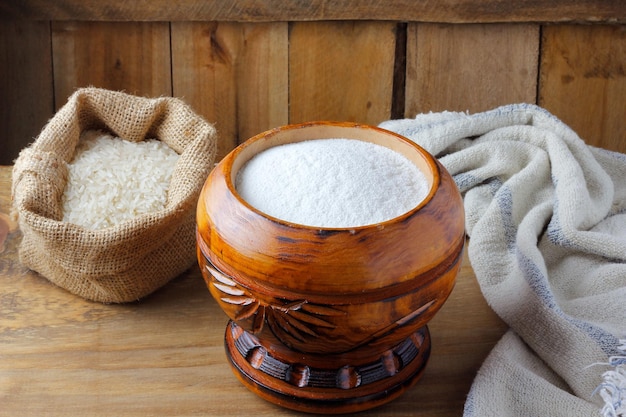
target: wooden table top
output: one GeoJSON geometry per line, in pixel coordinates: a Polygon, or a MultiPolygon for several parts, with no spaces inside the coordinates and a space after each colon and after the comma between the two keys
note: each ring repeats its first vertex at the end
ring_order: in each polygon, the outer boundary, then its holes
{"type": "MultiPolygon", "coordinates": [[[[69,293],[22,266],[18,259],[18,247],[21,236],[16,224],[10,217],[11,167],[0,167],[0,416],[197,416],[201,415],[274,416],[301,415],[262,400],[242,386],[230,370],[223,347],[226,316],[212,299],[196,266],[155,293],[136,303],[108,305],[87,301],[69,293]]],[[[488,306],[481,294],[466,253],[462,268],[450,298],[429,325],[432,339],[432,354],[422,379],[398,399],[373,410],[361,412],[359,416],[460,416],[473,379],[482,362],[507,328],[488,306]]]]}

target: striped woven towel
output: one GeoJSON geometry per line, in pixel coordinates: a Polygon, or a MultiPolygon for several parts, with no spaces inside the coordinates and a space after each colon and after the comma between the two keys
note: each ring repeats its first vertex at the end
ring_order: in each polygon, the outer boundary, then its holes
{"type": "Polygon", "coordinates": [[[464,416],[626,416],[626,155],[588,146],[568,127],[544,109],[529,104],[515,104],[476,114],[449,112],[422,114],[413,119],[386,121],[380,126],[412,139],[437,157],[451,173],[464,197],[470,260],[484,296],[492,308],[510,327],[483,364],[474,381],[465,405],[464,416]]]}

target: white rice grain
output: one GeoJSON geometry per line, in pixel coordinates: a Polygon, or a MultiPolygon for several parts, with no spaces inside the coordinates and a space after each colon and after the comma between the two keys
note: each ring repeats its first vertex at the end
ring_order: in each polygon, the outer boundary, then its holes
{"type": "Polygon", "coordinates": [[[164,208],[167,200],[167,191],[178,155],[174,150],[161,141],[152,139],[139,142],[130,142],[99,131],[87,131],[82,134],[73,159],[68,165],[69,177],[63,196],[63,221],[73,223],[93,230],[114,226],[142,214],[155,212],[164,208]]]}

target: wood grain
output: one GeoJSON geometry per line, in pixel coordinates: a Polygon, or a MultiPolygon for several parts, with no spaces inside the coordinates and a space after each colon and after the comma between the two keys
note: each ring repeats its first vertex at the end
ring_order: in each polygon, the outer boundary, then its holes
{"type": "Polygon", "coordinates": [[[407,44],[406,117],[413,117],[418,113],[442,110],[480,112],[505,104],[521,102],[535,103],[539,38],[539,27],[535,25],[447,25],[411,23],[408,27],[407,44]]]}
{"type": "Polygon", "coordinates": [[[53,99],[52,64],[50,49],[50,23],[45,21],[40,22],[28,21],[13,21],[0,23],[0,95],[3,101],[0,112],[0,164],[11,164],[21,149],[34,140],[47,120],[52,117],[54,109],[53,99]]]}
{"type": "Polygon", "coordinates": [[[448,25],[442,24],[350,21],[249,23],[182,22],[130,23],[57,21],[51,23],[23,20],[0,24],[0,47],[4,58],[0,64],[0,91],[10,104],[0,108],[0,126],[4,134],[0,144],[0,163],[11,163],[19,151],[34,139],[45,123],[77,87],[91,85],[148,96],[177,95],[189,101],[193,108],[219,127],[220,139],[218,158],[248,137],[274,126],[316,119],[356,120],[374,124],[391,117],[413,116],[418,112],[444,110],[481,111],[512,102],[534,102],[554,112],[592,144],[624,152],[624,70],[624,25],[545,25],[543,48],[539,50],[540,26],[529,24],[448,25]],[[400,76],[405,61],[406,76],[400,76]]]}
{"type": "Polygon", "coordinates": [[[626,153],[626,26],[596,26],[592,29],[586,26],[563,25],[563,26],[546,26],[543,31],[539,104],[554,114],[575,130],[588,144],[626,153]]]}
{"type": "Polygon", "coordinates": [[[396,23],[388,22],[294,22],[290,32],[289,67],[289,114],[290,124],[316,120],[358,121],[362,123],[377,124],[386,119],[390,118],[393,82],[396,23]]]}
{"type": "Polygon", "coordinates": [[[609,22],[626,22],[626,4],[620,0],[553,0],[546,2],[527,0],[505,2],[497,0],[444,0],[435,2],[406,0],[390,0],[386,1],[370,0],[357,2],[349,0],[326,1],[322,0],[304,1],[274,0],[240,0],[235,2],[192,0],[172,2],[168,0],[132,1],[121,2],[114,0],[59,0],[52,2],[44,0],[3,0],[0,4],[0,14],[10,17],[51,20],[155,21],[299,21],[322,20],[389,20],[456,23],[495,22],[552,22],[581,21],[593,23],[600,21],[609,22]]]}
{"type": "MultiPolygon", "coordinates": [[[[7,416],[125,416],[174,415],[182,417],[198,415],[291,416],[295,413],[266,402],[244,388],[230,371],[224,352],[224,330],[227,318],[212,299],[196,266],[154,294],[137,303],[118,305],[106,305],[83,300],[51,284],[45,279],[21,266],[16,255],[21,232],[11,231],[0,258],[0,404],[0,415],[7,416]]],[[[449,299],[430,323],[433,351],[422,380],[402,396],[386,405],[358,416],[444,416],[461,415],[464,402],[478,368],[506,328],[484,301],[465,253],[456,285],[449,299]]],[[[0,167],[0,212],[7,214],[10,206],[10,167],[0,167]]]]}
{"type": "Polygon", "coordinates": [[[317,122],[276,129],[255,138],[222,160],[210,174],[199,198],[197,214],[198,258],[205,280],[218,304],[235,323],[227,334],[228,355],[244,384],[264,398],[292,409],[319,413],[352,412],[368,409],[394,399],[421,375],[430,347],[428,332],[423,328],[444,304],[453,287],[463,253],[465,226],[462,198],[451,176],[432,156],[390,132],[357,124],[317,122]],[[378,144],[403,154],[417,165],[428,181],[430,193],[418,209],[383,223],[354,228],[324,229],[285,224],[260,215],[235,197],[230,180],[247,161],[272,146],[325,138],[350,138],[378,144]],[[414,236],[430,236],[430,239],[409,239],[414,236]]]}
{"type": "Polygon", "coordinates": [[[288,62],[288,40],[287,23],[256,24],[184,22],[172,24],[172,71],[174,95],[182,98],[207,120],[215,124],[220,136],[218,147],[218,161],[240,142],[257,133],[288,122],[288,62]]]}
{"type": "Polygon", "coordinates": [[[63,105],[76,88],[90,86],[124,91],[131,94],[154,97],[172,95],[170,59],[169,23],[121,23],[99,22],[52,22],[52,46],[53,54],[55,105],[57,109],[63,105]]]}
{"type": "Polygon", "coordinates": [[[268,24],[247,24],[243,25],[241,58],[237,68],[237,106],[239,143],[263,131],[279,126],[287,124],[289,116],[289,34],[287,21],[268,24]]]}

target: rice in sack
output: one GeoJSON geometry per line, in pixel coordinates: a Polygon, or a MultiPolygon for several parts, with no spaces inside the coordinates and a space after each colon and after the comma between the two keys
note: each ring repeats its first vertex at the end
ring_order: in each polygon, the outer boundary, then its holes
{"type": "MultiPolygon", "coordinates": [[[[93,88],[78,89],[44,128],[37,140],[21,152],[13,169],[13,202],[24,238],[20,245],[20,262],[73,293],[88,299],[102,302],[131,302],[153,292],[195,263],[195,206],[202,185],[211,169],[216,152],[216,134],[214,128],[176,98],[141,98],[123,93],[93,88]],[[71,164],[81,145],[81,135],[88,135],[90,131],[105,131],[127,143],[125,145],[143,145],[150,138],[156,139],[176,153],[176,160],[169,169],[170,177],[162,206],[135,213],[130,217],[99,225],[75,224],[81,221],[65,218],[64,201],[66,189],[71,178],[71,164]]],[[[120,178],[131,177],[133,181],[148,178],[160,170],[150,159],[134,164],[130,172],[120,178]]],[[[105,203],[89,203],[80,209],[98,217],[105,203]]],[[[132,194],[151,187],[132,185],[129,178],[125,181],[132,194]]],[[[122,203],[120,213],[129,210],[129,201],[116,201],[122,203]]],[[[115,168],[107,170],[113,175],[115,168]]]]}
{"type": "Polygon", "coordinates": [[[150,139],[139,142],[129,142],[100,131],[87,131],[82,134],[73,159],[68,165],[68,178],[63,197],[63,220],[92,229],[110,227],[146,213],[157,212],[165,207],[168,186],[179,155],[160,140],[150,139]]]}

